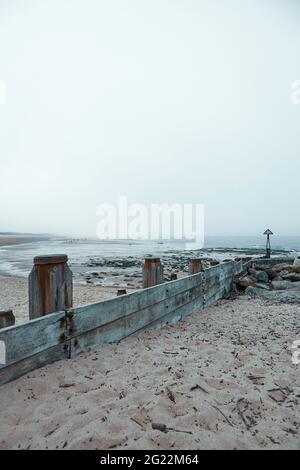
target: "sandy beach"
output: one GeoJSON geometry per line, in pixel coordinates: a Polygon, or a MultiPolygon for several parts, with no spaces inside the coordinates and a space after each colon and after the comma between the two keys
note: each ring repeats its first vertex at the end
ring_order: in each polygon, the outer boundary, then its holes
{"type": "MultiPolygon", "coordinates": [[[[0,410],[0,449],[192,449],[300,449],[300,389],[299,366],[293,365],[291,346],[294,340],[299,339],[300,304],[281,304],[242,295],[233,300],[223,300],[216,305],[187,317],[184,321],[161,330],[138,333],[116,344],[109,344],[81,354],[70,360],[61,361],[34,371],[19,379],[0,388],[0,400],[7,405],[0,410]]],[[[74,306],[101,301],[116,296],[119,282],[130,292],[140,288],[140,273],[130,276],[127,267],[121,275],[115,277],[116,286],[97,284],[106,261],[96,260],[90,273],[74,277],[74,306]]],[[[0,310],[13,309],[18,324],[28,320],[28,280],[24,277],[0,275],[0,310]]],[[[169,258],[173,264],[167,266],[171,273],[176,267],[185,268],[182,260],[169,258]]],[[[124,260],[113,260],[116,275],[124,268],[124,260]]],[[[179,276],[187,274],[177,270],[179,276]]]]}
{"type": "MultiPolygon", "coordinates": [[[[292,365],[290,348],[293,341],[299,337],[299,325],[300,305],[274,304],[244,296],[234,300],[223,300],[217,305],[187,317],[184,321],[160,330],[136,334],[117,344],[109,344],[81,354],[70,360],[63,361],[44,367],[0,388],[0,400],[6,405],[0,409],[0,449],[300,449],[300,385],[299,366],[292,365]]],[[[21,312],[23,299],[20,289],[26,287],[22,279],[11,285],[21,312]]],[[[82,295],[91,302],[98,296],[92,289],[83,287],[82,295]]],[[[5,288],[9,291],[9,280],[5,288]]]]}
{"type": "MultiPolygon", "coordinates": [[[[28,280],[25,278],[10,276],[0,276],[0,310],[5,310],[12,309],[16,319],[16,324],[19,324],[28,321],[28,280]]],[[[117,296],[118,287],[102,286],[93,286],[74,284],[73,300],[74,306],[84,305],[84,304],[96,302],[117,296]]],[[[136,288],[127,288],[127,293],[134,291],[136,288]]]]}
{"type": "Polygon", "coordinates": [[[98,464],[200,464],[199,450],[300,450],[300,277],[299,158],[300,70],[294,67],[300,48],[300,0],[247,2],[177,1],[18,1],[0,0],[0,44],[6,45],[1,56],[0,81],[0,159],[1,163],[0,238],[0,450],[104,450],[95,454],[98,464]],[[134,450],[154,451],[154,461],[122,459],[134,450]],[[115,450],[120,451],[116,462],[109,461],[115,450]],[[171,463],[168,450],[177,457],[171,463]]]}

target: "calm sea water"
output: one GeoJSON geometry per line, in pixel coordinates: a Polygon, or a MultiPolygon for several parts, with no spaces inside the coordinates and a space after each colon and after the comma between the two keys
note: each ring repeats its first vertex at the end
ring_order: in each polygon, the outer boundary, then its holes
{"type": "MultiPolygon", "coordinates": [[[[0,273],[22,276],[27,276],[30,271],[32,266],[33,258],[38,255],[61,253],[67,254],[69,258],[69,262],[72,267],[80,269],[80,266],[85,266],[91,259],[98,258],[110,258],[114,257],[123,258],[131,256],[136,257],[142,257],[148,254],[152,254],[175,253],[184,250],[184,242],[167,241],[162,244],[151,241],[115,241],[81,240],[56,239],[50,240],[23,244],[5,247],[0,248],[0,273]]],[[[207,237],[205,241],[204,252],[212,250],[237,253],[244,253],[254,252],[259,248],[264,249],[265,243],[264,237],[207,237]]],[[[274,237],[272,239],[272,248],[289,252],[300,253],[300,237],[274,237]]]]}

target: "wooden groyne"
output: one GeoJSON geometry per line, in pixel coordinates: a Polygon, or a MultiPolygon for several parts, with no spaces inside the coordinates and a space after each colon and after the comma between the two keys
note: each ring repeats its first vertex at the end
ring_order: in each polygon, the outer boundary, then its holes
{"type": "MultiPolygon", "coordinates": [[[[51,291],[63,307],[60,311],[45,314],[46,310],[39,312],[41,316],[23,324],[0,329],[0,343],[5,350],[5,359],[0,366],[0,385],[9,382],[35,369],[59,360],[71,358],[82,351],[106,343],[117,342],[138,331],[153,328],[159,328],[178,321],[191,313],[204,309],[231,293],[234,277],[244,271],[245,267],[243,260],[223,263],[204,270],[198,261],[192,261],[190,272],[201,270],[186,277],[169,282],[162,282],[160,265],[158,260],[152,263],[148,260],[145,273],[149,282],[153,282],[153,274],[159,284],[97,303],[69,309],[70,297],[70,274],[63,259],[64,267],[56,270],[52,259],[52,275],[40,278],[35,274],[30,276],[36,279],[36,284],[30,283],[30,288],[39,299],[40,305],[45,305],[39,296],[41,291],[48,296],[50,291],[45,292],[45,282],[49,284],[49,279],[58,288],[51,291]],[[59,274],[59,284],[55,276],[55,272],[59,274]],[[66,295],[62,297],[61,289],[66,295]]],[[[39,315],[33,306],[34,316],[39,315]]],[[[62,262],[61,258],[55,261],[62,262]]],[[[54,300],[49,299],[48,304],[54,300]]]]}

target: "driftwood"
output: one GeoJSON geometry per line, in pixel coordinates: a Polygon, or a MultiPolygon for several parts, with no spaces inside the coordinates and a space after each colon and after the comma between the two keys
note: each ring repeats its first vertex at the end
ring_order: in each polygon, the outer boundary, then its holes
{"type": "Polygon", "coordinates": [[[236,407],[239,415],[245,425],[245,426],[248,431],[251,427],[251,426],[248,422],[243,413],[240,407],[240,404],[245,400],[244,398],[240,398],[237,402],[236,407]]]}
{"type": "Polygon", "coordinates": [[[192,432],[190,431],[183,430],[179,430],[172,428],[167,427],[165,424],[161,423],[152,423],[152,429],[157,430],[158,430],[161,432],[166,433],[170,431],[179,433],[183,433],[187,434],[192,435],[192,432]]]}
{"type": "Polygon", "coordinates": [[[0,329],[8,327],[15,325],[15,317],[12,310],[8,310],[6,311],[0,311],[0,329]]]}

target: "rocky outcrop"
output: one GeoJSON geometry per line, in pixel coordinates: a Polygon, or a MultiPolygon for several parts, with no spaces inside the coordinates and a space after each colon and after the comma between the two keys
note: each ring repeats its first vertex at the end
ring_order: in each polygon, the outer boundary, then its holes
{"type": "Polygon", "coordinates": [[[257,264],[253,263],[252,266],[248,268],[248,271],[244,277],[236,277],[234,281],[238,289],[252,296],[259,297],[269,300],[291,303],[300,302],[300,264],[298,265],[300,258],[296,258],[294,263],[282,263],[276,264],[272,267],[269,265],[264,265],[262,262],[257,264]]]}
{"type": "Polygon", "coordinates": [[[300,289],[295,289],[284,291],[275,291],[265,290],[255,287],[248,287],[245,292],[248,295],[252,297],[258,297],[267,300],[276,302],[291,303],[300,303],[300,289]]]}

